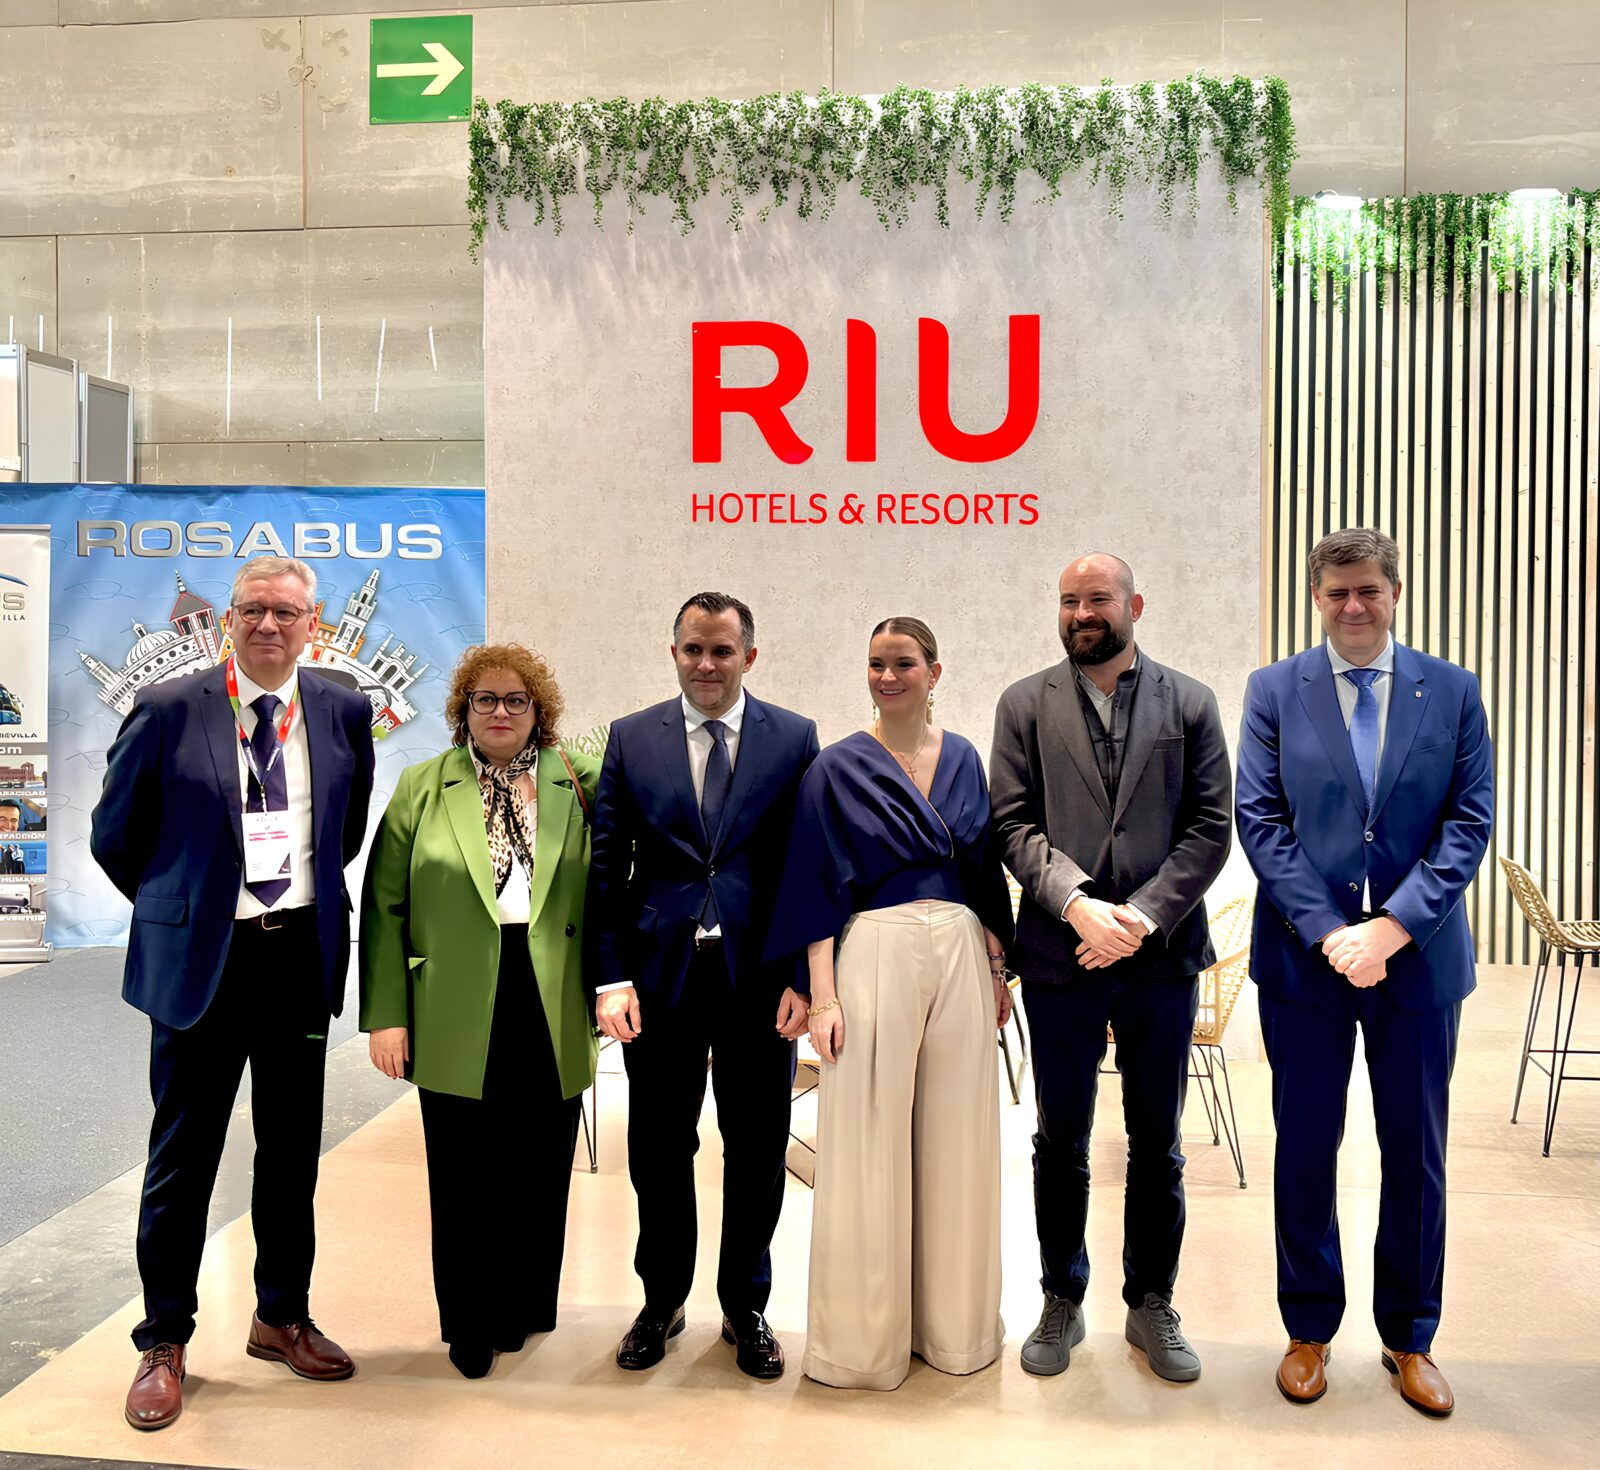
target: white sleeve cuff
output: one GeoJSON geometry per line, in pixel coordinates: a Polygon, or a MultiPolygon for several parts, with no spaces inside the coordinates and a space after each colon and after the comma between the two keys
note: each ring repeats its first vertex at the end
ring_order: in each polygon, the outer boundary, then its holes
{"type": "Polygon", "coordinates": [[[608,992],[626,988],[632,988],[632,982],[615,982],[607,985],[597,986],[595,993],[597,996],[608,992]]]}
{"type": "Polygon", "coordinates": [[[1126,905],[1136,916],[1145,927],[1147,933],[1154,933],[1158,926],[1144,913],[1136,906],[1130,903],[1126,905]]]}

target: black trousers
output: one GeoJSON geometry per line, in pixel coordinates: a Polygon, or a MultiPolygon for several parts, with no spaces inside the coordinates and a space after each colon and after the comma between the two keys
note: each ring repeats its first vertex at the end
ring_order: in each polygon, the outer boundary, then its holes
{"type": "Polygon", "coordinates": [[[1358,1024],[1363,1035],[1381,1163],[1381,1179],[1374,1264],[1374,1317],[1383,1344],[1396,1351],[1428,1352],[1440,1321],[1445,1253],[1445,1172],[1450,1084],[1462,1010],[1459,1002],[1428,1011],[1401,1012],[1382,984],[1368,988],[1339,985],[1330,1008],[1299,1006],[1262,992],[1259,997],[1263,1037],[1272,1070],[1272,1099],[1277,1135],[1274,1188],[1278,1299],[1287,1333],[1309,1341],[1330,1342],[1342,1321],[1346,1300],[1337,1207],[1337,1162],[1358,1024]]]}
{"type": "Polygon", "coordinates": [[[315,1250],[314,1199],[320,1151],[328,1012],[313,907],[282,912],[282,926],[267,932],[254,923],[236,923],[218,990],[202,1019],[183,1031],[152,1020],[150,1079],[155,1108],[140,1212],[137,1255],[147,1313],[131,1334],[141,1351],[162,1342],[186,1344],[194,1333],[199,1268],[206,1238],[209,1203],[244,1066],[249,1062],[252,1082],[251,1113],[255,1142],[251,1211],[256,1247],[257,1314],[269,1325],[287,1326],[305,1319],[315,1250]]]}
{"type": "Polygon", "coordinates": [[[1098,1086],[1098,1069],[1107,1051],[1107,1024],[1114,1028],[1128,1150],[1124,1211],[1123,1298],[1131,1306],[1140,1305],[1147,1293],[1171,1300],[1186,1220],[1181,1129],[1198,995],[1196,979],[1118,979],[1113,968],[1084,972],[1063,986],[1022,981],[1031,1039],[1038,1119],[1034,1142],[1035,1203],[1044,1289],[1082,1303],[1091,1272],[1085,1240],[1090,1188],[1089,1147],[1098,1086]]]}
{"type": "Polygon", "coordinates": [[[723,1147],[723,1209],[717,1289],[723,1312],[764,1311],[771,1289],[770,1244],[782,1207],[795,1047],[775,1032],[777,997],[763,988],[740,991],[731,984],[720,945],[696,954],[678,1002],[669,1008],[641,999],[641,1035],[623,1048],[630,1087],[628,1136],[630,1176],[638,1199],[639,1234],[634,1263],[650,1307],[666,1312],[685,1302],[693,1280],[698,1234],[693,1165],[699,1142],[698,1123],[706,1087],[708,1053],[723,1147]]]}
{"type": "Polygon", "coordinates": [[[564,1249],[569,1187],[582,1098],[564,1099],[551,1037],[528,950],[527,925],[502,925],[501,954],[482,1099],[469,1098],[419,1088],[428,1173],[434,1281],[443,1341],[518,1349],[527,1334],[554,1329],[564,1249]]]}

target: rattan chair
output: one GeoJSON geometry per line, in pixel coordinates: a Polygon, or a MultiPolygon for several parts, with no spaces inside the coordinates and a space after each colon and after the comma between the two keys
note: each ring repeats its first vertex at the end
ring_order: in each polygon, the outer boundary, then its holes
{"type": "Polygon", "coordinates": [[[1515,1125],[1529,1061],[1549,1077],[1542,1154],[1549,1156],[1563,1081],[1600,1080],[1593,1074],[1567,1074],[1568,1057],[1600,1055],[1594,1049],[1573,1049],[1570,1044],[1582,981],[1585,956],[1600,956],[1600,921],[1558,919],[1526,868],[1504,856],[1498,858],[1519,908],[1540,941],[1540,954],[1534,973],[1524,1039],[1510,1121],[1515,1125]],[[1551,1045],[1545,1049],[1533,1045],[1552,952],[1559,955],[1557,996],[1551,1045]],[[1570,1008],[1566,1004],[1566,962],[1569,954],[1575,958],[1570,1008]],[[1564,1008],[1566,1012],[1565,1032],[1562,1026],[1564,1008]]]}
{"type": "Polygon", "coordinates": [[[1216,1146],[1226,1137],[1241,1189],[1247,1187],[1241,1144],[1223,1043],[1225,1032],[1248,974],[1254,894],[1229,899],[1210,919],[1210,933],[1218,959],[1198,977],[1199,997],[1192,1047],[1192,1071],[1216,1146]]]}

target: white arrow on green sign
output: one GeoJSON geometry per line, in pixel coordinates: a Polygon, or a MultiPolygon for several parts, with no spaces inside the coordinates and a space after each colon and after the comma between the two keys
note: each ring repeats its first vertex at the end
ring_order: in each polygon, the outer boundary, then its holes
{"type": "Polygon", "coordinates": [[[373,19],[370,24],[370,122],[376,124],[458,121],[469,117],[472,97],[472,15],[373,19]]]}

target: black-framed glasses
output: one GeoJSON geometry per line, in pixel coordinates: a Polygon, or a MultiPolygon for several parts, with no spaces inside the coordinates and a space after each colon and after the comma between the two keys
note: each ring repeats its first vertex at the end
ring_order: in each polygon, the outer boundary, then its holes
{"type": "Polygon", "coordinates": [[[253,626],[259,625],[267,614],[271,614],[279,626],[295,623],[309,615],[310,609],[293,605],[268,605],[252,602],[240,605],[234,605],[233,609],[246,624],[253,626]]]}
{"type": "Polygon", "coordinates": [[[486,690],[475,690],[468,693],[468,702],[473,711],[482,715],[492,715],[501,704],[509,715],[518,716],[527,712],[532,704],[531,696],[522,690],[503,695],[499,695],[486,690]]]}

